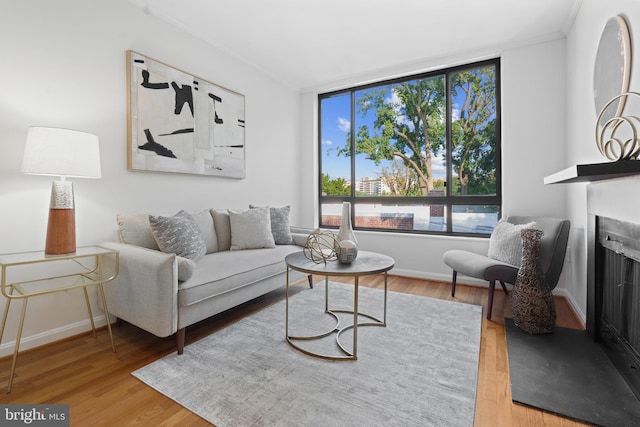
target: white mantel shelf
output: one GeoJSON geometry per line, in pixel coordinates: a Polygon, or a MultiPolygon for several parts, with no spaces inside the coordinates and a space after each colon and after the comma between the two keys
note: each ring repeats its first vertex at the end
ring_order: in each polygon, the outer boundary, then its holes
{"type": "Polygon", "coordinates": [[[640,174],[640,160],[626,160],[606,163],[586,164],[575,165],[548,176],[544,177],[544,185],[551,184],[589,182],[599,181],[627,177],[640,174]]]}

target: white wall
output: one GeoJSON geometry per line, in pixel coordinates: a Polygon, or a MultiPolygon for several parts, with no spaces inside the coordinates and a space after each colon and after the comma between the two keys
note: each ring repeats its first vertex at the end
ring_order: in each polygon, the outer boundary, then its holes
{"type": "MultiPolygon", "coordinates": [[[[597,117],[593,100],[593,73],[596,54],[602,30],[609,19],[619,14],[625,15],[631,31],[632,63],[631,91],[640,91],[640,78],[637,73],[640,62],[640,3],[636,0],[583,0],[582,6],[567,38],[567,134],[566,147],[567,167],[575,164],[608,162],[598,151],[595,142],[595,128],[597,117]]],[[[573,226],[570,245],[573,264],[571,268],[573,279],[567,288],[580,315],[584,320],[586,314],[587,272],[587,248],[586,241],[587,211],[587,188],[595,194],[605,195],[609,193],[624,198],[627,209],[618,213],[618,217],[633,222],[640,223],[640,203],[637,198],[640,187],[640,179],[628,179],[590,184],[567,184],[568,214],[573,226]]],[[[639,110],[627,108],[624,115],[640,115],[639,110]]]]}
{"type": "MultiPolygon", "coordinates": [[[[301,96],[303,115],[312,114],[316,117],[317,94],[343,87],[405,74],[497,56],[501,57],[503,188],[504,215],[542,215],[566,217],[565,190],[562,186],[543,186],[543,177],[565,167],[565,133],[564,121],[565,99],[565,39],[560,39],[533,45],[494,50],[473,58],[446,58],[409,69],[401,67],[375,75],[361,76],[350,81],[341,81],[325,87],[310,89],[301,96]]],[[[442,254],[449,249],[463,249],[486,254],[489,239],[368,232],[356,232],[361,248],[385,253],[397,260],[393,273],[439,280],[450,280],[451,270],[442,261],[442,254]]],[[[302,192],[305,221],[313,217],[315,222],[306,225],[317,225],[318,203],[317,132],[309,127],[316,122],[304,121],[302,125],[303,157],[303,170],[313,173],[313,178],[307,177],[305,182],[313,181],[313,191],[302,192]]],[[[460,278],[467,283],[483,283],[469,278],[460,278]]],[[[566,279],[563,275],[558,286],[562,288],[566,279]]]]}
{"type": "MultiPolygon", "coordinates": [[[[0,47],[2,86],[0,101],[0,253],[41,250],[44,246],[50,189],[52,178],[21,175],[20,170],[27,127],[36,125],[71,128],[99,135],[102,163],[102,180],[75,180],[77,235],[78,245],[89,245],[112,239],[116,214],[120,212],[152,212],[173,213],[182,208],[194,211],[212,207],[245,207],[250,204],[292,205],[292,223],[301,223],[299,165],[299,93],[230,56],[144,13],[124,0],[23,0],[3,3],[0,9],[0,47]],[[128,48],[245,95],[246,109],[246,179],[240,180],[195,176],[130,172],[126,170],[126,52],[128,48]]],[[[81,291],[36,298],[29,302],[22,349],[90,329],[81,293],[81,291]]],[[[0,357],[12,350],[20,304],[11,306],[8,328],[0,348],[0,357]]],[[[4,309],[4,298],[0,298],[0,310],[4,309]]]]}

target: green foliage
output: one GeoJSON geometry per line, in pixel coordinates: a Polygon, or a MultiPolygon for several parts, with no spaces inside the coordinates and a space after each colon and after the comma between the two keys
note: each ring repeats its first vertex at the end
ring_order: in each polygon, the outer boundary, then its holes
{"type": "Polygon", "coordinates": [[[452,89],[454,98],[462,94],[464,101],[460,107],[459,118],[452,123],[452,157],[453,169],[457,175],[460,186],[459,191],[451,194],[464,194],[483,195],[496,193],[495,161],[496,129],[496,102],[495,67],[478,68],[454,74],[452,78],[452,89]]]}
{"type": "Polygon", "coordinates": [[[322,194],[331,196],[342,195],[350,195],[350,185],[348,184],[346,179],[342,178],[330,179],[329,174],[322,174],[322,194]]]}

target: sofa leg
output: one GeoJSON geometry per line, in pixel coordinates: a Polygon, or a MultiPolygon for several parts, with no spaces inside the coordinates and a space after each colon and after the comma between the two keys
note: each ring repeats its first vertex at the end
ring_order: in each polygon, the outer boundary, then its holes
{"type": "Polygon", "coordinates": [[[184,350],[186,333],[186,328],[182,328],[177,331],[176,335],[177,343],[177,353],[178,355],[182,355],[184,350]]]}
{"type": "Polygon", "coordinates": [[[451,292],[451,296],[453,297],[455,296],[455,292],[457,277],[457,273],[454,269],[453,273],[452,280],[451,286],[452,284],[451,292]]]}
{"type": "Polygon", "coordinates": [[[311,289],[313,289],[313,282],[312,275],[308,275],[308,282],[311,289]]]}
{"type": "Polygon", "coordinates": [[[487,313],[487,320],[491,320],[492,307],[495,287],[495,280],[491,280],[489,285],[489,289],[487,313]]]}

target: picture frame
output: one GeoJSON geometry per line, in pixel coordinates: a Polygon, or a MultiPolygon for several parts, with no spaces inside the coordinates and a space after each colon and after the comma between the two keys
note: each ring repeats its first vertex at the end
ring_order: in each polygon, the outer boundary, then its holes
{"type": "Polygon", "coordinates": [[[193,174],[242,179],[245,175],[245,99],[243,95],[212,83],[128,49],[127,54],[128,153],[127,158],[128,170],[135,171],[193,174]]]}

